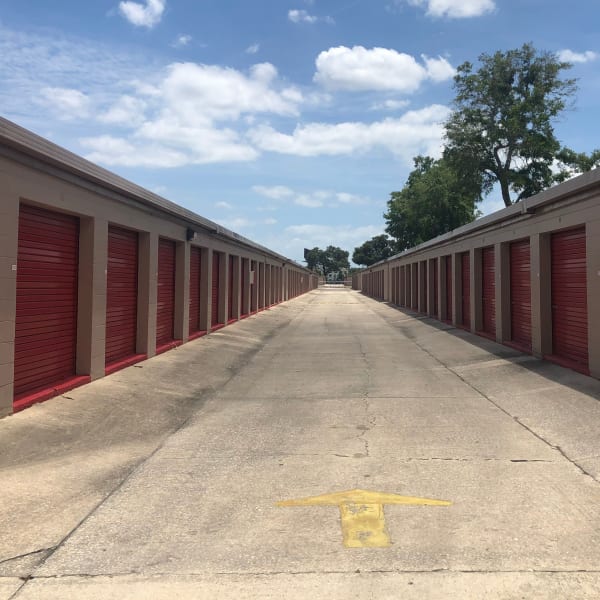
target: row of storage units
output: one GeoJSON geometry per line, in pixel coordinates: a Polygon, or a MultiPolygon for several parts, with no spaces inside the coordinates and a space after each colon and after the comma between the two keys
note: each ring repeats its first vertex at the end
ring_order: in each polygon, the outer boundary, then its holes
{"type": "Polygon", "coordinates": [[[378,298],[470,331],[600,379],[600,189],[600,169],[586,174],[508,208],[372,266],[353,277],[353,287],[374,298],[378,298]]]}
{"type": "Polygon", "coordinates": [[[318,279],[303,267],[117,177],[5,121],[0,121],[0,263],[4,268],[0,294],[0,417],[211,332],[315,288],[318,279]]]}

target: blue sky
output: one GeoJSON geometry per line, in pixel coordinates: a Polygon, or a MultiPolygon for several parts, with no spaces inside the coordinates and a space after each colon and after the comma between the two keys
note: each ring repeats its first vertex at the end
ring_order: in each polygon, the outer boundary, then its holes
{"type": "MultiPolygon", "coordinates": [[[[452,80],[454,69],[467,59],[475,63],[478,55],[532,43],[539,49],[565,54],[574,65],[570,75],[580,79],[576,103],[555,126],[560,141],[580,152],[600,147],[600,23],[597,0],[329,0],[97,0],[91,1],[3,0],[0,5],[0,114],[131,180],[296,260],[302,260],[302,248],[335,244],[347,250],[384,231],[383,214],[390,191],[401,189],[417,153],[439,155],[443,123],[453,97],[452,80]]],[[[504,206],[495,193],[479,207],[487,214],[504,206]]]]}

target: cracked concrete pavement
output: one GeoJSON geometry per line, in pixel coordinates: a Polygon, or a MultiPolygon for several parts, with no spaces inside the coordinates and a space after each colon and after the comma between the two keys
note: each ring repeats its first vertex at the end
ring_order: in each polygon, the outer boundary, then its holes
{"type": "Polygon", "coordinates": [[[0,600],[183,598],[239,599],[300,598],[599,598],[600,590],[600,383],[473,335],[371,300],[351,290],[323,288],[112,376],[1,421],[0,600]],[[338,508],[329,506],[281,508],[275,502],[356,488],[452,501],[450,506],[385,506],[385,521],[393,544],[386,548],[344,548],[338,508]]]}

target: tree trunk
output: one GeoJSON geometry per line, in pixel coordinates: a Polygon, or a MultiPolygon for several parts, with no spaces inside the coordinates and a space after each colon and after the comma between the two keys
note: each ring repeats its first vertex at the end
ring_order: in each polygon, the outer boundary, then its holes
{"type": "Polygon", "coordinates": [[[509,186],[507,178],[505,176],[501,176],[499,179],[501,189],[502,197],[506,207],[510,207],[513,203],[510,196],[509,186]]]}

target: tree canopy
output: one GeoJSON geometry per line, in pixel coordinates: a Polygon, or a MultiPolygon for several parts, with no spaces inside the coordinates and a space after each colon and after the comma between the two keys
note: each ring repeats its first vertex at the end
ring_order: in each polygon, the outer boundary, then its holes
{"type": "Polygon", "coordinates": [[[307,263],[308,268],[325,276],[331,273],[337,273],[344,274],[350,269],[349,258],[349,252],[337,247],[330,245],[324,250],[317,247],[304,250],[304,258],[307,263]]]}
{"type": "Polygon", "coordinates": [[[387,224],[386,231],[397,241],[397,250],[403,250],[421,243],[472,221],[477,215],[475,206],[479,198],[479,188],[477,184],[461,178],[444,159],[436,160],[430,157],[419,156],[414,159],[414,170],[409,174],[407,182],[401,191],[391,193],[387,211],[384,215],[387,224]]]}
{"type": "Polygon", "coordinates": [[[554,53],[537,51],[531,44],[525,44],[520,48],[504,52],[498,51],[492,55],[482,54],[479,58],[481,65],[477,72],[469,61],[459,66],[453,83],[456,93],[453,111],[446,124],[446,145],[444,156],[458,173],[477,182],[483,195],[488,194],[497,182],[506,206],[512,205],[511,193],[516,195],[515,202],[532,195],[552,185],[554,177],[551,167],[560,149],[560,144],[554,133],[552,122],[567,106],[576,89],[575,79],[561,79],[562,72],[572,67],[569,63],[560,61],[554,53]]]}
{"type": "Polygon", "coordinates": [[[596,149],[589,154],[584,152],[578,153],[566,147],[561,149],[556,158],[558,163],[559,171],[554,178],[558,181],[563,181],[575,175],[589,171],[600,166],[600,149],[596,149]]]}
{"type": "Polygon", "coordinates": [[[387,235],[382,234],[364,242],[361,246],[355,248],[352,256],[352,260],[355,264],[368,266],[392,256],[395,252],[395,243],[387,235]]]}

